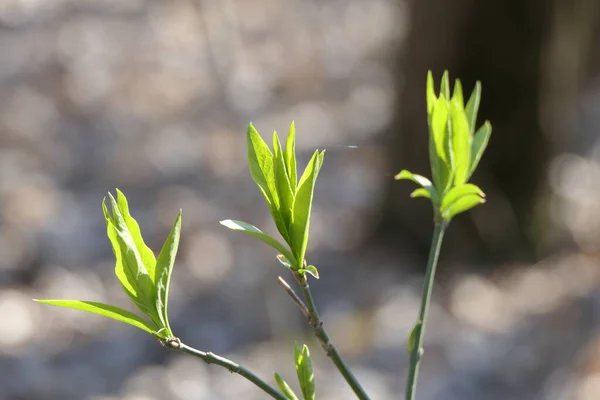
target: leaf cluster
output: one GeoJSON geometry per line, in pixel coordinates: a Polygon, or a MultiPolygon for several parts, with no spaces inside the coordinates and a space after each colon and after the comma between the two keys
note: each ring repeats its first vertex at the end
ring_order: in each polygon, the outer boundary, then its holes
{"type": "Polygon", "coordinates": [[[481,98],[481,83],[477,82],[465,106],[461,82],[457,78],[451,95],[448,70],[443,73],[439,93],[437,97],[434,88],[433,76],[430,70],[427,77],[426,95],[429,136],[429,155],[433,183],[427,178],[403,169],[395,178],[411,180],[421,186],[411,193],[411,197],[424,197],[431,200],[437,220],[449,221],[458,214],[464,212],[485,201],[485,195],[480,188],[468,182],[475,170],[487,146],[491,133],[491,125],[488,120],[476,130],[477,115],[481,98]]]}

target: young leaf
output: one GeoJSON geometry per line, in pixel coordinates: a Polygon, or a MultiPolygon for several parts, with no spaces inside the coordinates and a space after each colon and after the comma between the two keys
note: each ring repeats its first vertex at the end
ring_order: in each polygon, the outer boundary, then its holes
{"type": "Polygon", "coordinates": [[[414,349],[414,347],[416,343],[416,339],[420,330],[422,326],[422,321],[420,320],[419,319],[411,331],[407,342],[407,346],[406,348],[408,353],[411,354],[414,349]]]}
{"type": "Polygon", "coordinates": [[[306,168],[300,180],[296,193],[293,206],[292,222],[290,232],[290,246],[297,262],[300,267],[304,265],[304,259],[308,242],[311,211],[315,184],[320,169],[323,161],[324,152],[320,153],[317,149],[313,155],[306,168]]]}
{"type": "Polygon", "coordinates": [[[223,226],[236,231],[240,231],[255,237],[279,251],[294,267],[294,269],[297,269],[299,264],[291,252],[285,246],[275,239],[259,230],[259,229],[252,225],[242,221],[228,219],[220,221],[223,226]]]}
{"type": "Polygon", "coordinates": [[[456,79],[453,93],[452,100],[454,100],[458,101],[462,109],[463,107],[464,109],[464,101],[463,96],[462,85],[459,79],[456,79]]]}
{"type": "Polygon", "coordinates": [[[136,292],[136,296],[132,299],[138,308],[152,320],[156,325],[160,325],[160,319],[156,310],[155,303],[155,287],[146,269],[134,240],[130,233],[124,218],[119,209],[116,201],[113,196],[109,193],[110,202],[113,214],[111,221],[115,229],[116,239],[118,246],[118,250],[121,254],[121,265],[129,283],[133,286],[136,292]]]}
{"type": "Polygon", "coordinates": [[[286,166],[286,170],[289,177],[290,185],[295,194],[297,183],[297,172],[295,150],[295,124],[292,120],[286,142],[286,146],[284,152],[284,157],[286,166]]]}
{"type": "Polygon", "coordinates": [[[454,184],[457,186],[464,184],[467,180],[470,166],[471,156],[471,143],[472,137],[470,133],[466,116],[464,110],[457,99],[451,100],[452,146],[452,150],[454,165],[454,184]]]}
{"type": "Polygon", "coordinates": [[[448,152],[448,145],[449,141],[448,132],[448,115],[449,111],[446,99],[442,95],[436,102],[429,123],[429,129],[430,133],[429,142],[429,151],[432,174],[434,184],[438,191],[442,193],[446,188],[450,180],[450,160],[448,152]]]}
{"type": "Polygon", "coordinates": [[[294,198],[294,194],[290,185],[289,177],[286,168],[286,163],[279,139],[276,133],[274,131],[273,138],[273,152],[274,170],[276,186],[280,201],[280,211],[285,227],[285,232],[280,232],[284,238],[289,238],[289,227],[291,223],[292,215],[292,210],[294,198]]]}
{"type": "Polygon", "coordinates": [[[411,197],[415,197],[419,196],[431,198],[434,204],[436,204],[439,202],[439,197],[436,189],[428,179],[418,174],[414,174],[407,170],[403,170],[395,176],[395,180],[400,180],[405,179],[410,180],[420,185],[429,195],[420,194],[420,193],[415,194],[419,189],[415,190],[411,195],[411,197]]]}
{"type": "Polygon", "coordinates": [[[437,98],[435,94],[434,87],[433,76],[431,70],[429,70],[427,76],[426,96],[427,106],[427,112],[429,117],[431,116],[434,106],[437,100],[437,98]]]}
{"type": "Polygon", "coordinates": [[[298,400],[297,396],[295,394],[291,388],[280,375],[276,372],[274,375],[277,385],[288,400],[298,400]]]}
{"type": "Polygon", "coordinates": [[[427,198],[431,200],[431,193],[425,189],[423,188],[418,188],[411,192],[410,197],[413,198],[422,197],[427,198]]]}
{"type": "Polygon", "coordinates": [[[158,334],[156,327],[139,316],[121,308],[103,303],[75,300],[40,300],[34,299],[34,301],[46,304],[79,310],[104,316],[136,327],[154,335],[163,336],[162,334],[158,334]]]}
{"type": "Polygon", "coordinates": [[[115,273],[123,288],[126,293],[131,299],[135,301],[137,297],[137,292],[135,288],[135,277],[127,270],[126,270],[123,262],[115,226],[106,205],[106,199],[104,198],[102,202],[102,207],[107,227],[107,235],[112,245],[113,252],[116,258],[115,273]]]}
{"type": "Polygon", "coordinates": [[[168,300],[170,280],[175,259],[177,254],[180,237],[182,213],[180,210],[173,227],[166,240],[157,259],[156,270],[156,306],[162,325],[166,330],[166,335],[173,336],[170,326],[168,316],[168,300]]]}
{"type": "Polygon", "coordinates": [[[140,228],[137,222],[130,214],[127,200],[125,195],[118,189],[116,189],[117,193],[117,204],[120,212],[124,220],[130,234],[133,239],[142,261],[149,275],[153,282],[155,276],[154,272],[156,261],[155,255],[149,247],[145,243],[141,234],[140,228]]]}
{"type": "Polygon", "coordinates": [[[274,204],[275,209],[279,209],[279,199],[277,195],[275,184],[275,180],[273,168],[273,154],[258,132],[251,123],[247,130],[247,145],[249,169],[251,176],[262,192],[269,204],[274,204]]]}
{"type": "Polygon", "coordinates": [[[252,124],[249,124],[247,132],[248,160],[250,173],[253,179],[261,191],[266,200],[278,230],[286,241],[289,240],[287,224],[285,223],[281,213],[281,206],[276,184],[275,180],[274,161],[272,152],[252,124]]]}
{"type": "Polygon", "coordinates": [[[319,274],[317,269],[314,265],[310,265],[305,268],[300,269],[297,271],[301,274],[308,273],[314,277],[314,278],[319,279],[319,274]]]}
{"type": "Polygon", "coordinates": [[[304,400],[315,400],[315,381],[310,354],[308,347],[304,344],[301,350],[296,343],[294,346],[295,351],[296,367],[297,374],[304,400]]]}
{"type": "Polygon", "coordinates": [[[448,70],[445,70],[442,77],[440,88],[440,97],[445,97],[445,100],[450,100],[450,91],[449,78],[449,74],[448,70]]]}
{"type": "Polygon", "coordinates": [[[489,141],[491,134],[492,128],[490,123],[487,120],[479,129],[475,134],[473,138],[472,144],[469,177],[474,173],[485,150],[489,141]]]}
{"type": "Polygon", "coordinates": [[[450,221],[453,217],[460,213],[464,212],[476,206],[476,205],[484,203],[486,200],[478,195],[469,194],[471,195],[466,195],[459,198],[453,203],[448,206],[447,208],[442,210],[442,216],[446,221],[450,221]]]}
{"type": "Polygon", "coordinates": [[[475,130],[478,110],[479,108],[481,96],[481,82],[477,81],[474,89],[467,103],[466,110],[467,119],[469,124],[469,128],[471,135],[475,130]]]}
{"type": "Polygon", "coordinates": [[[446,209],[450,207],[454,203],[462,197],[469,195],[476,195],[483,198],[485,197],[485,195],[478,186],[471,184],[466,184],[454,187],[446,194],[442,200],[441,208],[446,209]]]}
{"type": "Polygon", "coordinates": [[[278,254],[276,257],[280,263],[290,270],[293,270],[293,266],[291,262],[282,254],[278,254]]]}

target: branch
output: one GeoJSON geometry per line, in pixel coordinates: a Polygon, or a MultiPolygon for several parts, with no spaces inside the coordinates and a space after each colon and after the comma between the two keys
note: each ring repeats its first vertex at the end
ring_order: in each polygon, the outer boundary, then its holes
{"type": "Polygon", "coordinates": [[[421,303],[419,318],[415,327],[415,339],[410,350],[410,365],[406,388],[405,400],[414,400],[417,381],[420,363],[423,353],[422,347],[424,336],[426,319],[428,312],[438,259],[444,234],[448,224],[446,221],[436,222],[429,254],[421,303]]]}
{"type": "Polygon", "coordinates": [[[204,352],[188,346],[175,337],[164,342],[165,346],[175,350],[179,350],[199,358],[208,364],[215,364],[225,368],[232,373],[237,374],[247,379],[273,398],[279,400],[288,400],[285,396],[272,387],[253,373],[241,365],[236,363],[233,361],[210,352],[204,352]]]}
{"type": "Polygon", "coordinates": [[[308,312],[307,319],[315,335],[320,342],[326,353],[331,359],[346,381],[360,400],[371,400],[358,381],[354,376],[348,366],[344,362],[336,348],[331,341],[326,331],[320,318],[314,302],[306,276],[294,272],[294,276],[302,291],[306,304],[306,308],[308,312]]]}

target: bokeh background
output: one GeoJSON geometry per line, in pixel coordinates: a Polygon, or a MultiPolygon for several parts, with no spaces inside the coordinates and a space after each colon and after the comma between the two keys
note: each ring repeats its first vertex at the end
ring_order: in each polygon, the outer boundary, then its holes
{"type": "Polygon", "coordinates": [[[129,305],[113,273],[114,262],[100,206],[103,196],[117,187],[123,190],[151,248],[159,249],[179,209],[183,209],[183,237],[171,287],[170,313],[174,332],[188,344],[236,359],[267,379],[276,370],[294,382],[292,341],[308,343],[313,349],[319,400],[352,399],[352,394],[309,334],[302,316],[275,280],[285,274],[273,251],[252,238],[226,230],[217,223],[224,218],[242,219],[274,233],[268,210],[246,169],[245,128],[251,120],[266,137],[275,129],[284,136],[292,119],[296,122],[298,156],[304,164],[315,148],[328,149],[317,187],[308,258],[323,275],[311,285],[331,337],[374,399],[402,399],[408,361],[404,343],[416,316],[431,231],[431,211],[426,201],[408,199],[412,185],[391,179],[403,167],[428,176],[424,87],[428,68],[439,78],[446,68],[470,91],[478,78],[484,84],[480,118],[490,119],[495,130],[475,180],[488,195],[488,203],[453,221],[444,244],[427,334],[418,394],[420,399],[591,400],[600,398],[600,12],[598,0],[168,0],[0,0],[0,400],[63,400],[262,399],[266,396],[240,377],[163,348],[143,332],[93,315],[34,304],[31,298],[73,298],[129,305]]]}

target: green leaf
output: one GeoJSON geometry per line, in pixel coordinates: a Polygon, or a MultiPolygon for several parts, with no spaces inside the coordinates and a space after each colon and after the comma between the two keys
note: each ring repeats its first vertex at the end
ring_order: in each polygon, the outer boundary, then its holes
{"type": "Polygon", "coordinates": [[[427,76],[426,96],[427,104],[427,110],[428,116],[431,116],[434,106],[437,100],[437,98],[434,89],[434,85],[433,76],[431,70],[429,70],[427,76]]]}
{"type": "Polygon", "coordinates": [[[411,192],[410,197],[413,198],[422,197],[426,198],[431,199],[431,193],[425,189],[423,188],[418,188],[411,192]]]}
{"type": "Polygon", "coordinates": [[[152,281],[155,282],[155,275],[154,271],[156,263],[156,259],[154,254],[150,248],[145,243],[142,236],[140,228],[137,222],[130,214],[127,200],[125,195],[118,189],[116,189],[117,195],[117,204],[120,212],[126,224],[128,230],[140,255],[142,261],[152,281]]]}
{"type": "Polygon", "coordinates": [[[159,255],[156,266],[156,289],[157,293],[156,300],[156,306],[160,319],[162,323],[161,328],[166,328],[166,333],[169,337],[173,336],[170,326],[168,316],[168,300],[170,281],[174,264],[178,249],[180,238],[182,214],[180,210],[173,227],[164,244],[159,255]]]}
{"type": "Polygon", "coordinates": [[[477,81],[474,89],[467,103],[466,110],[467,119],[469,124],[469,128],[471,135],[475,131],[477,116],[480,103],[481,95],[481,82],[477,81]]]}
{"type": "Polygon", "coordinates": [[[297,396],[295,394],[291,388],[280,375],[276,372],[274,375],[277,385],[288,400],[298,400],[297,396]]]}
{"type": "Polygon", "coordinates": [[[135,301],[137,296],[137,292],[135,288],[135,276],[127,272],[131,272],[125,269],[115,227],[106,205],[106,199],[104,198],[102,202],[102,206],[107,228],[107,235],[111,243],[116,260],[115,269],[115,273],[123,288],[130,298],[135,301]]]}
{"type": "MultiPolygon", "coordinates": [[[[160,325],[160,319],[156,309],[155,298],[156,294],[154,285],[144,265],[140,254],[123,216],[114,197],[109,193],[113,217],[110,217],[106,208],[105,215],[109,216],[107,223],[111,223],[114,228],[114,235],[116,239],[117,248],[113,242],[113,250],[117,258],[116,273],[118,277],[125,276],[128,284],[134,289],[135,295],[130,297],[138,308],[151,319],[154,324],[160,325]],[[120,257],[116,255],[119,253],[120,257]]],[[[127,287],[125,292],[130,294],[127,287]]]]}
{"type": "Polygon", "coordinates": [[[448,119],[449,110],[446,99],[441,95],[435,103],[433,111],[429,123],[430,138],[429,139],[429,151],[432,174],[434,185],[441,194],[445,191],[450,181],[450,167],[451,163],[448,151],[449,144],[448,119]]]}
{"type": "Polygon", "coordinates": [[[451,205],[464,196],[472,195],[476,195],[483,198],[485,196],[481,189],[477,186],[473,184],[466,184],[452,188],[444,197],[441,206],[442,210],[449,208],[451,205]]]}
{"type": "Polygon", "coordinates": [[[324,153],[317,150],[313,155],[306,168],[299,182],[294,201],[292,221],[290,232],[291,232],[289,244],[297,262],[297,265],[301,267],[304,265],[304,259],[308,242],[310,222],[314,190],[317,177],[323,162],[324,153]]]}
{"type": "Polygon", "coordinates": [[[412,193],[411,192],[411,197],[419,197],[417,196],[426,197],[432,199],[434,204],[439,204],[439,197],[436,189],[431,182],[426,178],[420,175],[414,174],[407,170],[403,170],[395,176],[395,180],[401,180],[403,179],[410,180],[420,185],[428,194],[428,195],[418,192],[419,188],[412,193]],[[415,196],[415,191],[417,193],[415,196]]]}
{"type": "Polygon", "coordinates": [[[464,101],[463,94],[462,85],[459,79],[456,79],[452,98],[451,100],[455,100],[459,102],[461,108],[464,108],[464,101]]]}
{"type": "Polygon", "coordinates": [[[474,173],[486,148],[490,138],[492,130],[491,124],[487,120],[479,129],[475,134],[473,138],[471,151],[471,155],[469,177],[474,173]]]}
{"type": "Polygon", "coordinates": [[[290,184],[289,177],[286,168],[286,163],[279,139],[276,132],[273,133],[273,151],[274,169],[276,186],[280,201],[280,211],[285,227],[285,232],[280,232],[285,239],[290,237],[289,233],[292,217],[292,210],[294,198],[294,193],[290,184]]]}
{"type": "Polygon", "coordinates": [[[444,96],[446,100],[450,100],[450,89],[449,78],[449,74],[448,70],[445,70],[442,77],[440,88],[440,97],[444,96]]]}
{"type": "Polygon", "coordinates": [[[455,99],[451,101],[452,145],[454,180],[456,186],[464,184],[467,181],[470,167],[471,157],[471,143],[472,137],[470,133],[466,116],[464,110],[458,100],[455,99]]]}
{"type": "Polygon", "coordinates": [[[293,120],[290,126],[289,131],[286,142],[286,146],[284,152],[284,157],[286,166],[286,170],[288,174],[291,187],[295,194],[297,183],[297,169],[296,165],[295,144],[295,124],[293,120]]]}
{"type": "Polygon", "coordinates": [[[137,315],[118,307],[102,303],[76,300],[40,300],[34,299],[34,301],[55,306],[79,310],[107,317],[136,327],[154,335],[164,338],[167,337],[162,334],[157,333],[157,329],[149,322],[137,315]]]}
{"type": "Polygon", "coordinates": [[[319,279],[319,274],[317,269],[314,265],[310,265],[305,268],[302,268],[297,271],[301,274],[308,273],[314,277],[314,278],[319,279]]]}
{"type": "Polygon", "coordinates": [[[303,395],[304,400],[315,400],[315,379],[309,350],[307,346],[303,345],[302,349],[296,344],[294,345],[296,364],[296,368],[298,379],[303,395]]]}
{"type": "Polygon", "coordinates": [[[290,270],[293,270],[293,266],[291,262],[282,254],[278,254],[276,257],[280,263],[290,270]]]}
{"type": "Polygon", "coordinates": [[[485,199],[477,195],[465,195],[456,200],[454,203],[450,204],[447,208],[442,211],[442,216],[446,221],[450,221],[453,217],[474,207],[485,202],[485,199]]]}
{"type": "Polygon", "coordinates": [[[411,331],[407,342],[407,346],[406,348],[408,353],[411,354],[415,347],[418,335],[420,330],[422,326],[422,321],[420,320],[419,319],[411,331]]]}
{"type": "Polygon", "coordinates": [[[222,225],[230,229],[248,234],[257,238],[279,251],[294,267],[294,269],[298,269],[298,262],[290,251],[285,246],[275,239],[259,230],[259,229],[252,225],[242,221],[228,219],[220,221],[222,225]]]}
{"type": "Polygon", "coordinates": [[[280,211],[281,206],[275,180],[274,161],[272,152],[252,124],[249,124],[247,131],[248,160],[250,173],[253,179],[261,191],[266,200],[278,230],[282,235],[286,241],[288,241],[287,228],[280,211]]]}

